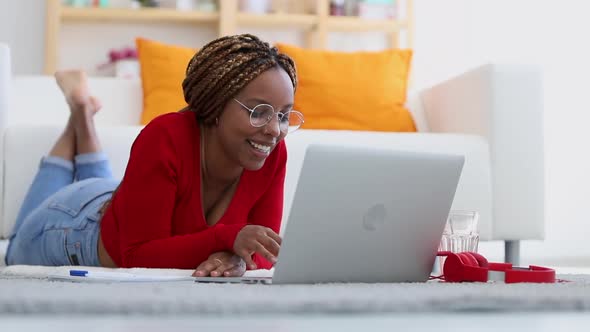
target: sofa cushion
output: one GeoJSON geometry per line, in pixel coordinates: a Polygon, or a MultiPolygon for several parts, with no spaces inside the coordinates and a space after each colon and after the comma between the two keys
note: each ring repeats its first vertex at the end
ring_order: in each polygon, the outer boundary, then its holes
{"type": "Polygon", "coordinates": [[[305,114],[305,129],[325,129],[414,132],[416,129],[411,114],[405,107],[409,71],[412,54],[411,50],[390,49],[378,52],[354,52],[350,53],[304,49],[279,43],[277,48],[293,58],[297,67],[299,84],[295,97],[295,108],[305,114]]]}
{"type": "Polygon", "coordinates": [[[142,38],[137,38],[136,41],[141,72],[141,76],[143,92],[143,110],[141,120],[141,124],[146,124],[159,115],[171,112],[175,112],[186,106],[183,93],[182,84],[185,77],[186,68],[191,58],[195,54],[196,50],[192,48],[170,45],[142,38]]]}

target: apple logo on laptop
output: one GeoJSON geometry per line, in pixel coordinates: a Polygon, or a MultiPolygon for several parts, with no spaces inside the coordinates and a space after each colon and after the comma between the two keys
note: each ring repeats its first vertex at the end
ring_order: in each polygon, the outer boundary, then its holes
{"type": "Polygon", "coordinates": [[[380,203],[373,206],[368,209],[363,216],[363,220],[362,224],[364,229],[370,231],[374,231],[381,225],[385,224],[385,219],[387,215],[387,211],[384,204],[380,203]]]}

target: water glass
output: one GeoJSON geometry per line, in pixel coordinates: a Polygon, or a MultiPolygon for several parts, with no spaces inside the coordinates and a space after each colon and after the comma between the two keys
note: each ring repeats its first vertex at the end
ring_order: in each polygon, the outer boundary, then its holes
{"type": "Polygon", "coordinates": [[[479,234],[477,230],[477,226],[479,217],[478,213],[474,211],[451,211],[448,217],[439,247],[439,251],[450,251],[455,253],[468,251],[471,252],[477,252],[479,240],[479,234]]]}
{"type": "MultiPolygon", "coordinates": [[[[449,251],[454,253],[465,252],[478,252],[479,234],[477,230],[479,215],[476,211],[453,210],[449,214],[441,240],[439,247],[439,251],[449,251]]],[[[438,257],[440,271],[442,271],[444,265],[445,257],[438,257]]]]}

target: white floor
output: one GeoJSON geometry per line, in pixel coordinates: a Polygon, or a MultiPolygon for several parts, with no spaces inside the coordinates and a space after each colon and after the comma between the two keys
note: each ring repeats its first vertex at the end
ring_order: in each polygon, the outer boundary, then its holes
{"type": "Polygon", "coordinates": [[[557,274],[590,274],[590,267],[561,267],[557,266],[559,267],[554,267],[556,271],[557,274]]]}
{"type": "Polygon", "coordinates": [[[411,314],[380,316],[334,316],[320,317],[310,316],[239,317],[232,319],[225,317],[176,317],[160,318],[138,317],[60,317],[56,318],[46,317],[0,317],[0,325],[3,331],[36,332],[40,331],[49,332],[54,331],[81,330],[85,332],[106,331],[116,332],[133,331],[149,332],[154,331],[172,331],[176,332],[191,331],[242,332],[253,331],[257,332],[326,331],[372,331],[440,331],[467,332],[528,331],[543,332],[566,331],[588,331],[590,324],[590,315],[582,313],[563,313],[479,314],[475,313],[461,314],[431,314],[411,314]]]}

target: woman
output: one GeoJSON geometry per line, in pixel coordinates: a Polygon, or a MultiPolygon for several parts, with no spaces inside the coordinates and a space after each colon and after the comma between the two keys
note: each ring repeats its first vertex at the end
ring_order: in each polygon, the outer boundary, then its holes
{"type": "Polygon", "coordinates": [[[189,62],[182,86],[188,107],[180,112],[162,115],[148,124],[134,141],[124,177],[120,184],[111,178],[111,171],[95,132],[93,116],[101,106],[89,93],[84,74],[76,71],[58,72],[55,77],[70,106],[71,115],[66,128],[47,157],[42,159],[39,170],[22,205],[9,246],[6,259],[8,264],[66,265],[88,265],[111,267],[196,268],[194,276],[241,276],[247,269],[270,268],[276,261],[281,242],[278,234],[282,216],[286,153],[283,137],[303,124],[302,114],[292,110],[295,87],[297,83],[295,67],[291,59],[250,34],[219,38],[204,46],[189,62]]]}

